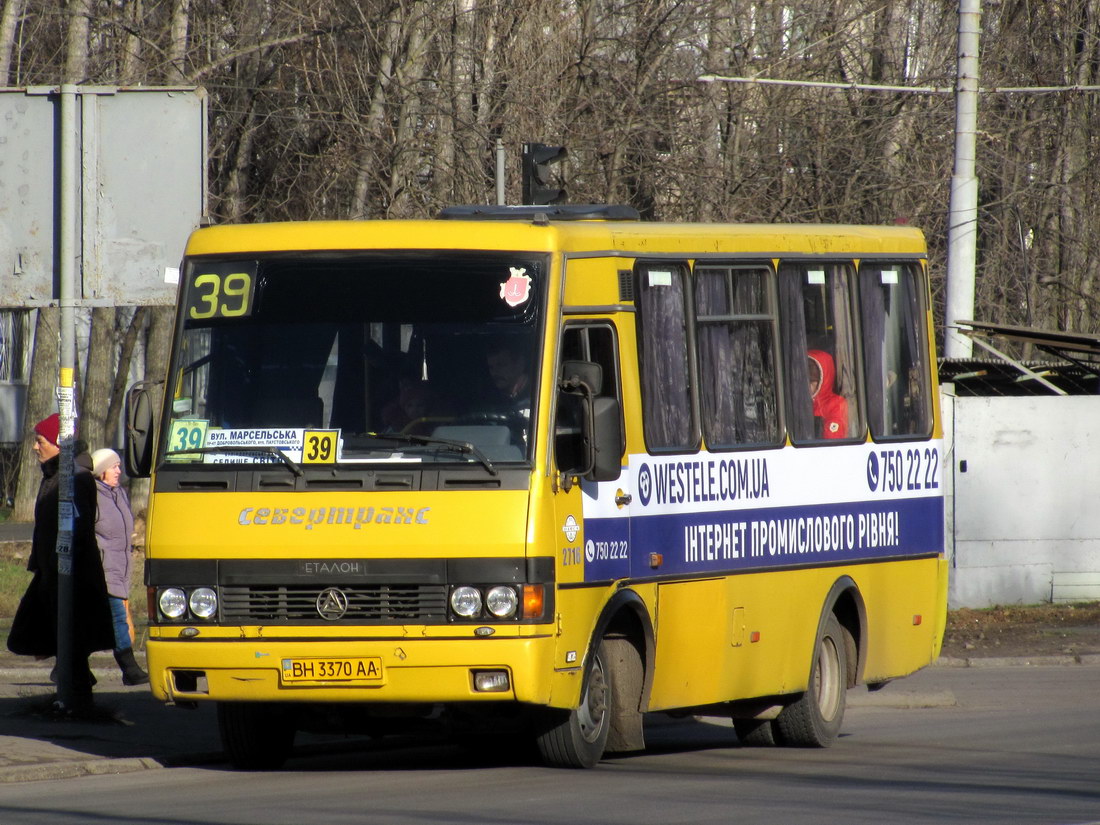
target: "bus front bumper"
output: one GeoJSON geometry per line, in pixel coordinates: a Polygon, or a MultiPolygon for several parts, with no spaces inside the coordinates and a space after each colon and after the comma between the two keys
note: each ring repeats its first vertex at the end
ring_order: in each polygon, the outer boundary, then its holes
{"type": "Polygon", "coordinates": [[[550,636],[477,639],[430,639],[302,641],[292,640],[268,641],[257,639],[175,640],[149,639],[147,653],[152,693],[164,702],[229,701],[426,703],[442,703],[510,700],[547,705],[551,690],[549,674],[553,672],[554,639],[550,636]]]}

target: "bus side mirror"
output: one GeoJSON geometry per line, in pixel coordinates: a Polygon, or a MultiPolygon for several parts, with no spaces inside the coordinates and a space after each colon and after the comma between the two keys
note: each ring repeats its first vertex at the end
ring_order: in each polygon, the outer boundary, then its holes
{"type": "Polygon", "coordinates": [[[151,382],[138,382],[129,389],[126,399],[125,462],[127,475],[132,478],[146,478],[150,476],[152,467],[152,453],[154,442],[154,428],[153,397],[147,388],[151,382]]]}
{"type": "Polygon", "coordinates": [[[612,481],[618,479],[621,473],[621,451],[622,437],[619,404],[615,399],[607,397],[599,397],[592,400],[592,430],[588,435],[589,446],[593,453],[591,471],[584,477],[593,481],[612,481]]]}
{"type": "Polygon", "coordinates": [[[565,488],[569,488],[573,475],[592,481],[609,481],[617,479],[621,472],[621,454],[622,436],[619,403],[613,398],[599,396],[602,386],[602,369],[597,363],[583,361],[565,361],[562,366],[562,376],[555,428],[556,455],[565,488]]]}

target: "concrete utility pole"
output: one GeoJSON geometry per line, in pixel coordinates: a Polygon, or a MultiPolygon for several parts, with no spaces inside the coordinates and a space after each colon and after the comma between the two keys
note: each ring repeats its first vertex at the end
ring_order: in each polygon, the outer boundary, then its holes
{"type": "Polygon", "coordinates": [[[958,70],[957,79],[955,157],[949,204],[945,330],[945,355],[949,358],[969,358],[972,354],[972,341],[953,327],[958,320],[973,320],[975,296],[978,190],[976,171],[976,139],[979,77],[980,0],[959,0],[958,70]]]}
{"type": "Polygon", "coordinates": [[[65,84],[60,87],[60,113],[61,119],[60,156],[59,273],[60,333],[58,395],[60,426],[59,503],[57,543],[56,547],[58,570],[58,611],[57,670],[58,702],[62,709],[73,709],[75,696],[73,667],[75,645],[73,635],[73,529],[74,525],[73,470],[75,423],[75,393],[74,380],[76,357],[75,314],[75,235],[77,214],[75,181],[76,170],[77,86],[65,84]]]}

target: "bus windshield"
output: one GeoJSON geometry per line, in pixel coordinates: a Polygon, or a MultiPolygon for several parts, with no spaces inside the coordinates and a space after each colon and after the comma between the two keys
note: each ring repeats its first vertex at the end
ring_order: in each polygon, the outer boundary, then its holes
{"type": "Polygon", "coordinates": [[[181,333],[171,370],[174,377],[165,458],[170,463],[270,463],[286,460],[328,463],[388,461],[505,463],[529,460],[534,446],[531,423],[538,377],[540,307],[545,299],[546,255],[498,252],[419,252],[296,254],[258,259],[191,259],[185,270],[181,333]]]}

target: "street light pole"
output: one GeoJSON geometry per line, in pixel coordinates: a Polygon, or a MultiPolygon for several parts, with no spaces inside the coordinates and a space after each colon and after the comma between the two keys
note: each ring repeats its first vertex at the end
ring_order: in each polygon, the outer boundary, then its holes
{"type": "Polygon", "coordinates": [[[505,173],[506,153],[502,139],[498,138],[495,145],[495,154],[496,168],[495,173],[496,195],[496,204],[502,206],[506,204],[505,185],[505,173]]]}
{"type": "Polygon", "coordinates": [[[949,202],[945,330],[945,355],[949,358],[969,358],[972,354],[972,341],[954,326],[958,320],[973,320],[975,300],[978,188],[976,169],[976,143],[979,76],[980,0],[960,0],[959,13],[958,66],[956,102],[955,158],[949,202]]]}

